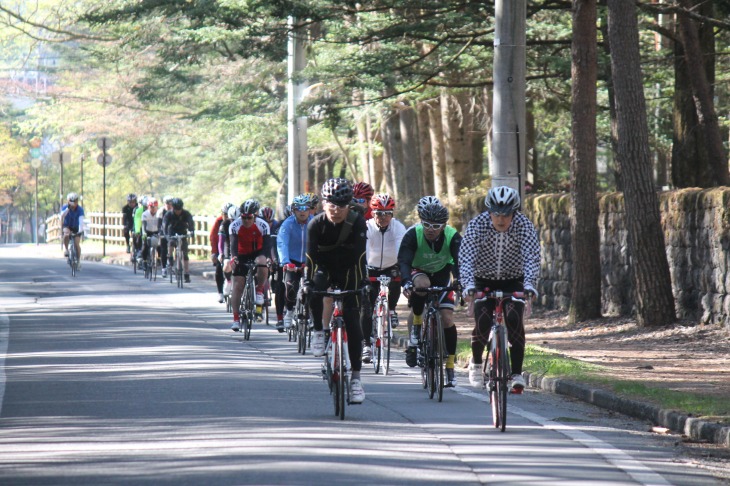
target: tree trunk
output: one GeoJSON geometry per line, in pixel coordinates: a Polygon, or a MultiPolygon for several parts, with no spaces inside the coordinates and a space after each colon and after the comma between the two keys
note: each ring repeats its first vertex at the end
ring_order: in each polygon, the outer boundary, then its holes
{"type": "Polygon", "coordinates": [[[653,186],[651,162],[648,150],[648,129],[640,63],[638,25],[635,3],[631,0],[608,0],[608,29],[611,48],[611,64],[613,76],[618,142],[617,163],[623,175],[626,219],[629,238],[629,249],[632,256],[636,294],[637,320],[640,326],[654,326],[670,324],[676,320],[669,268],[656,191],[653,186]]]}
{"type": "Polygon", "coordinates": [[[471,142],[471,171],[473,177],[472,183],[480,179],[485,169],[485,164],[484,149],[486,141],[486,107],[488,99],[486,96],[486,91],[482,90],[471,95],[472,100],[472,122],[469,134],[471,142]]]}
{"type": "Polygon", "coordinates": [[[483,89],[483,97],[485,105],[484,112],[483,129],[485,133],[484,136],[485,147],[484,156],[484,167],[482,173],[488,174],[491,163],[490,157],[492,152],[491,148],[492,148],[493,106],[492,98],[489,89],[486,85],[483,89]]]}
{"type": "Polygon", "coordinates": [[[384,179],[383,156],[381,151],[376,152],[375,147],[378,140],[378,131],[374,129],[373,130],[371,113],[366,113],[366,130],[368,145],[367,149],[368,153],[368,157],[369,169],[372,174],[373,179],[372,186],[379,190],[383,190],[385,185],[384,179]]]}
{"type": "Polygon", "coordinates": [[[418,102],[417,109],[419,144],[419,148],[421,167],[421,188],[420,193],[424,195],[434,194],[434,183],[432,151],[430,136],[431,129],[430,125],[429,108],[428,103],[418,102]]]}
{"type": "MultiPolygon", "coordinates": [[[[678,13],[679,32],[682,40],[685,62],[694,105],[696,113],[696,119],[702,132],[707,152],[707,159],[711,176],[711,186],[730,184],[730,174],[728,170],[728,162],[722,142],[718,120],[714,107],[712,89],[710,85],[712,74],[708,75],[704,60],[705,58],[695,23],[689,16],[678,13]]],[[[679,4],[685,9],[689,10],[694,7],[690,0],[679,0],[679,4]]],[[[714,63],[714,55],[706,57],[708,63],[714,63]]],[[[714,41],[710,38],[711,53],[714,54],[714,41]]],[[[708,8],[713,8],[710,3],[708,8]]],[[[711,73],[715,71],[713,66],[711,73]]]]}
{"type": "Polygon", "coordinates": [[[402,151],[402,164],[397,174],[399,178],[403,180],[403,184],[404,190],[400,197],[399,203],[404,207],[413,207],[421,196],[421,158],[419,148],[417,116],[413,107],[405,103],[401,106],[400,113],[400,127],[402,151]]]}
{"type": "Polygon", "coordinates": [[[600,254],[600,236],[598,224],[599,209],[596,194],[597,171],[596,167],[597,57],[597,9],[596,0],[573,0],[572,47],[572,90],[571,189],[572,204],[570,209],[572,254],[573,260],[571,303],[569,313],[569,324],[601,317],[601,272],[600,259],[595,256],[600,254]]]}
{"type": "Polygon", "coordinates": [[[441,196],[446,193],[447,189],[446,180],[445,155],[445,150],[440,98],[436,98],[428,103],[429,109],[428,114],[429,116],[430,138],[432,150],[433,170],[434,195],[441,196]]]}
{"type": "Polygon", "coordinates": [[[473,175],[471,171],[471,151],[469,135],[469,129],[472,125],[470,112],[468,108],[468,93],[462,91],[452,94],[442,89],[441,96],[442,120],[444,137],[446,177],[448,199],[451,204],[455,203],[462,188],[470,186],[473,180],[473,175]]]}
{"type": "Polygon", "coordinates": [[[383,150],[383,165],[387,191],[391,195],[397,200],[404,191],[404,181],[397,178],[396,167],[403,167],[402,158],[402,149],[400,127],[400,118],[397,112],[389,107],[383,114],[383,119],[381,123],[382,128],[383,150]]]}

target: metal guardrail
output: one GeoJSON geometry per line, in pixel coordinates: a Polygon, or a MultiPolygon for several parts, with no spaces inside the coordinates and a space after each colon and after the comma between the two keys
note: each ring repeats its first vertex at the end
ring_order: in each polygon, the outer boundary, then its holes
{"type": "MultiPolygon", "coordinates": [[[[198,256],[207,256],[210,251],[210,230],[215,220],[213,216],[194,216],[195,237],[189,245],[190,252],[198,256]]],[[[123,220],[122,213],[106,213],[106,243],[121,246],[126,245],[123,232],[123,220]]],[[[104,219],[104,214],[100,212],[89,212],[85,217],[85,237],[94,240],[103,241],[104,219]]],[[[46,219],[46,234],[47,242],[58,242],[61,238],[61,226],[60,215],[56,214],[46,219]]]]}

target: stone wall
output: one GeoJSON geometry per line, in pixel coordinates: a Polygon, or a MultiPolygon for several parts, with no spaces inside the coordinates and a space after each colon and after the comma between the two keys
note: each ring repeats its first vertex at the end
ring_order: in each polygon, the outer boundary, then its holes
{"type": "MultiPolygon", "coordinates": [[[[730,201],[730,188],[714,188],[704,190],[693,188],[660,193],[660,207],[677,315],[708,323],[722,323],[730,328],[730,201]]],[[[570,305],[572,261],[569,214],[570,196],[565,194],[531,196],[525,199],[524,210],[538,230],[541,244],[541,277],[538,284],[541,304],[548,308],[567,309],[570,305]]],[[[628,236],[624,218],[624,201],[622,193],[610,193],[599,197],[599,225],[601,240],[600,256],[602,273],[602,307],[605,314],[628,315],[634,312],[634,291],[631,260],[627,240],[628,236]]],[[[476,199],[464,203],[466,221],[483,209],[481,201],[476,199]]]]}

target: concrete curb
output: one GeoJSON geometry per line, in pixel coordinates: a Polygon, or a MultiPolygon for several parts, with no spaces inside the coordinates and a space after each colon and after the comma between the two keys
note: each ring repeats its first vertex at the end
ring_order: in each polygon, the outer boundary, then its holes
{"type": "Polygon", "coordinates": [[[596,389],[586,385],[572,382],[564,379],[550,378],[539,376],[533,373],[523,372],[529,386],[554,393],[570,396],[591,404],[637,418],[650,421],[656,425],[661,426],[684,435],[693,440],[706,441],[730,448],[730,427],[689,416],[678,411],[663,409],[654,405],[624,398],[601,389],[596,389]]]}

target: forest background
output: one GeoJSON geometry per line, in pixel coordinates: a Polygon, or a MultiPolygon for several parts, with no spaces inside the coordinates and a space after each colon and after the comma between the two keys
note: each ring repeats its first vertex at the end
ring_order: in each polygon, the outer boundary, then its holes
{"type": "MultiPolygon", "coordinates": [[[[65,192],[81,192],[86,210],[102,209],[102,168],[97,162],[97,140],[103,135],[113,140],[112,163],[106,170],[107,210],[120,210],[128,193],[180,196],[192,213],[214,215],[224,201],[240,202],[253,196],[280,210],[286,202],[287,132],[287,36],[293,29],[307,41],[307,64],[300,77],[309,86],[301,112],[307,115],[311,191],[331,175],[366,181],[398,198],[400,218],[409,221],[414,203],[423,194],[439,194],[458,215],[464,197],[485,192],[489,182],[495,2],[410,0],[362,2],[316,0],[300,1],[242,0],[193,1],[173,0],[3,0],[0,4],[1,81],[0,146],[0,203],[5,221],[32,219],[35,184],[29,149],[39,143],[38,197],[41,217],[56,212],[65,192]],[[53,161],[53,152],[67,153],[61,186],[61,166],[53,161]]],[[[730,96],[730,0],[624,1],[527,1],[527,173],[524,178],[534,192],[571,191],[579,215],[595,219],[593,210],[583,211],[581,188],[593,200],[597,191],[626,191],[628,214],[645,209],[642,200],[630,196],[654,189],[727,185],[730,96]],[[576,80],[588,80],[589,97],[576,80]]],[[[649,199],[647,215],[653,217],[655,200],[649,199]]]]}

